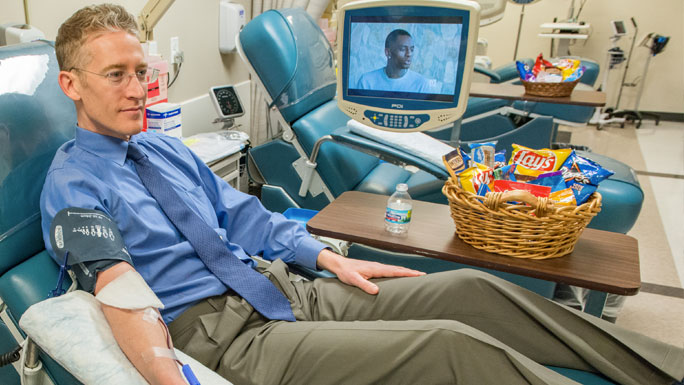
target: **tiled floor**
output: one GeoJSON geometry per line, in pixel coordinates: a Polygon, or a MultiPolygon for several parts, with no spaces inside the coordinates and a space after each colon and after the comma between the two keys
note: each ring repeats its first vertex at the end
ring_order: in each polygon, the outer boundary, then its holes
{"type": "Polygon", "coordinates": [[[684,292],[682,285],[684,281],[684,123],[662,122],[657,126],[651,121],[644,121],[640,129],[628,124],[624,129],[617,126],[608,126],[600,131],[593,127],[561,127],[562,130],[571,132],[571,143],[588,146],[595,152],[612,157],[629,165],[636,171],[645,196],[644,204],[638,220],[632,230],[628,234],[638,239],[643,283],[641,292],[635,296],[627,297],[623,308],[618,317],[617,324],[680,347],[684,345],[684,292]]]}

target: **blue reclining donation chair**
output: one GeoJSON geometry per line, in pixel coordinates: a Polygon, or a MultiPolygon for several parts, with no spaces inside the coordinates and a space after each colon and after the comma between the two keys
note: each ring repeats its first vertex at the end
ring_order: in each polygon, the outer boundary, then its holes
{"type": "MultiPolygon", "coordinates": [[[[266,92],[267,103],[277,108],[276,119],[285,132],[281,138],[250,149],[250,162],[265,182],[262,188],[262,201],[267,208],[281,212],[290,207],[301,207],[319,210],[345,191],[352,190],[390,195],[398,183],[408,183],[411,196],[415,199],[437,203],[448,203],[441,192],[446,173],[441,166],[436,166],[413,155],[353,134],[347,127],[348,117],[338,109],[335,97],[336,82],[332,50],[318,27],[303,11],[294,9],[266,12],[246,25],[238,37],[238,50],[256,80],[266,92]],[[307,176],[307,161],[314,158],[315,162],[310,184],[304,180],[307,176]],[[419,169],[402,167],[392,163],[415,166],[419,169]]],[[[538,142],[550,137],[551,124],[547,118],[530,120],[522,129],[538,142]]],[[[517,128],[499,116],[490,126],[501,126],[495,136],[517,128]]],[[[477,124],[472,123],[473,130],[478,130],[477,124]]]]}
{"type": "MultiPolygon", "coordinates": [[[[267,208],[281,212],[290,207],[322,208],[344,191],[353,190],[390,194],[398,183],[408,183],[411,194],[418,200],[446,203],[442,194],[440,177],[447,177],[443,171],[432,170],[437,176],[425,171],[412,172],[393,164],[382,162],[378,156],[399,157],[405,163],[418,163],[430,167],[409,154],[403,154],[397,151],[371,155],[357,151],[339,143],[335,138],[349,134],[346,124],[349,118],[340,111],[335,100],[336,84],[332,50],[319,28],[303,11],[297,10],[267,11],[244,27],[238,38],[239,52],[254,74],[253,79],[265,88],[269,104],[278,108],[277,119],[284,131],[283,137],[250,150],[250,157],[267,183],[262,187],[262,201],[267,208]],[[315,153],[315,170],[308,167],[306,161],[315,153]],[[306,182],[307,174],[311,184],[302,188],[302,182],[306,182]]],[[[384,151],[390,150],[381,146],[375,150],[384,151]]]]}
{"type": "MultiPolygon", "coordinates": [[[[439,203],[447,203],[440,192],[445,176],[420,160],[377,142],[368,141],[350,134],[346,124],[349,118],[338,109],[335,99],[335,81],[331,50],[321,31],[303,10],[289,9],[267,11],[246,24],[238,38],[238,51],[250,70],[252,77],[266,92],[267,103],[275,107],[275,118],[284,130],[283,137],[250,149],[249,157],[253,175],[259,173],[262,184],[261,201],[270,210],[283,212],[291,208],[321,209],[344,191],[355,190],[389,195],[397,183],[408,182],[411,196],[416,199],[439,203]],[[300,196],[304,163],[315,157],[315,175],[311,178],[321,178],[316,182],[312,181],[304,196],[300,196]],[[418,167],[421,171],[413,172],[388,162],[383,162],[379,158],[418,167]]],[[[351,245],[348,256],[417,268],[428,273],[465,267],[455,263],[412,255],[391,253],[359,245],[351,245]]],[[[505,278],[550,297],[554,284],[510,274],[505,278]]],[[[584,384],[611,384],[600,376],[589,373],[559,368],[553,368],[584,384]]],[[[551,118],[537,118],[526,123],[539,130],[535,135],[547,138],[543,147],[550,146],[551,118]]],[[[497,130],[492,122],[492,128],[486,130],[493,138],[507,133],[497,130]]],[[[477,131],[477,125],[473,123],[472,130],[477,131]]]]}

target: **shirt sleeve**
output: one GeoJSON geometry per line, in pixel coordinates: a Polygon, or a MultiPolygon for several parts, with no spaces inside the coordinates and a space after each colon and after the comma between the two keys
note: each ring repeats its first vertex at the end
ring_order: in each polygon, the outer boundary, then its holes
{"type": "Polygon", "coordinates": [[[94,293],[96,282],[97,273],[108,269],[121,262],[120,260],[107,259],[95,261],[83,262],[71,266],[73,270],[80,288],[81,289],[90,293],[94,293]]]}
{"type": "MultiPolygon", "coordinates": [[[[98,210],[112,216],[96,197],[103,193],[96,183],[91,182],[94,178],[87,176],[78,170],[58,168],[50,171],[46,177],[40,199],[41,217],[41,225],[45,247],[49,254],[58,264],[62,263],[58,258],[50,240],[50,230],[53,219],[63,209],[72,207],[98,210]]],[[[93,263],[84,264],[74,271],[82,288],[92,292],[94,288],[94,280],[86,279],[85,274],[78,274],[83,271],[95,272],[104,270],[121,261],[108,262],[107,258],[93,263]]]]}
{"type": "Polygon", "coordinates": [[[198,168],[204,189],[214,207],[220,227],[226,231],[229,242],[233,243],[238,245],[251,255],[259,255],[268,260],[282,259],[285,263],[294,263],[312,269],[317,269],[316,265],[318,254],[327,246],[313,238],[298,222],[286,219],[282,214],[272,212],[266,209],[256,197],[236,190],[226,182],[216,175],[193,153],[188,149],[198,168]]]}

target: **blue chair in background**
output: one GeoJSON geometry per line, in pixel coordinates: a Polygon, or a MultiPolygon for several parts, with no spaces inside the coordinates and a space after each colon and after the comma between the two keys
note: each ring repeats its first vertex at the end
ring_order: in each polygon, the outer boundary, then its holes
{"type": "MultiPolygon", "coordinates": [[[[532,117],[543,116],[552,116],[555,123],[572,126],[582,126],[587,124],[593,116],[595,108],[590,107],[526,101],[516,101],[505,103],[510,107],[522,114],[532,117]]],[[[492,70],[476,66],[475,71],[486,76],[490,83],[506,83],[521,84],[515,63],[510,63],[492,70]]],[[[582,90],[592,90],[598,77],[600,69],[598,63],[589,59],[581,58],[581,63],[586,69],[575,89],[582,90]]],[[[472,108],[481,113],[499,108],[499,106],[493,106],[493,102],[486,98],[478,98],[472,102],[472,108]]],[[[534,59],[520,59],[530,66],[534,64],[534,59]]]]}
{"type": "MultiPolygon", "coordinates": [[[[483,75],[488,78],[490,83],[506,83],[511,82],[519,84],[519,76],[515,62],[511,62],[493,69],[488,69],[481,66],[476,66],[475,71],[483,75]]],[[[584,58],[579,58],[582,64],[586,67],[586,71],[580,80],[581,83],[591,86],[593,86],[598,78],[599,72],[599,67],[598,63],[590,59],[584,58]]],[[[534,65],[535,60],[531,58],[518,59],[531,67],[534,65]]]]}

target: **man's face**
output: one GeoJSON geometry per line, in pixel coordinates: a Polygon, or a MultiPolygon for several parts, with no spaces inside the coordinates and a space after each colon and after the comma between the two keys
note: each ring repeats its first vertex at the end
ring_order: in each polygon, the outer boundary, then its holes
{"type": "Polygon", "coordinates": [[[142,48],[136,37],[124,31],[115,31],[96,35],[88,39],[81,49],[90,60],[81,67],[82,71],[73,70],[79,74],[76,81],[79,85],[79,92],[81,99],[81,108],[78,115],[78,122],[82,128],[105,135],[121,138],[125,140],[141,131],[147,91],[147,83],[142,83],[134,76],[127,76],[147,68],[142,48]],[[124,74],[124,79],[119,85],[114,85],[107,78],[94,74],[112,74],[118,71],[118,75],[124,74]]]}
{"type": "Polygon", "coordinates": [[[388,61],[396,68],[403,69],[407,69],[410,67],[414,49],[414,47],[411,36],[400,35],[388,49],[385,50],[388,57],[388,61]]]}

